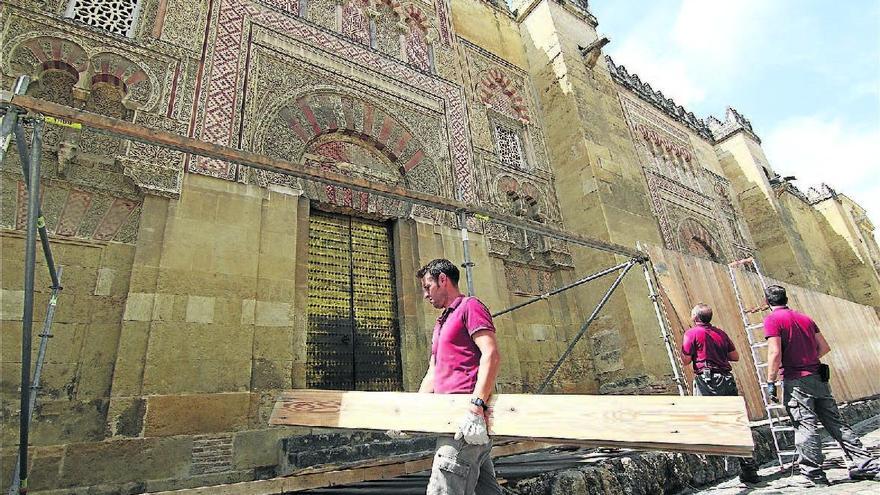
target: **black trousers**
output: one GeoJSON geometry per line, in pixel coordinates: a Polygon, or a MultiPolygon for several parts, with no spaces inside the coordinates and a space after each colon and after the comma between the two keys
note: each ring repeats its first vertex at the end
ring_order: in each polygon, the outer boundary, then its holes
{"type": "MultiPolygon", "coordinates": [[[[734,396],[739,395],[737,386],[733,375],[729,373],[724,373],[706,371],[696,374],[693,384],[693,396],[734,396]]],[[[740,464],[742,472],[753,472],[757,471],[757,464],[753,457],[740,458],[740,464]]]]}

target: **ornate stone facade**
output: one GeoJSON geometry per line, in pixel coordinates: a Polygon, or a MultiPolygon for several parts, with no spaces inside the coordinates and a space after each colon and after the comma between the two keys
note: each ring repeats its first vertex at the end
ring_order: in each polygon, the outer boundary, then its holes
{"type": "MultiPolygon", "coordinates": [[[[461,43],[467,54],[467,68],[465,84],[469,91],[469,110],[481,196],[486,204],[499,208],[506,213],[538,221],[561,225],[561,218],[543,132],[543,125],[527,72],[522,69],[463,39],[461,43]]],[[[572,266],[565,244],[491,222],[486,228],[492,254],[505,260],[508,285],[516,293],[533,294],[547,291],[552,271],[572,266]]]]}
{"type": "MultiPolygon", "coordinates": [[[[645,242],[723,262],[785,244],[769,234],[810,237],[790,219],[810,217],[811,207],[835,201],[827,192],[807,198],[771,171],[750,122],[732,108],[724,120],[701,120],[619,65],[596,63],[603,45],[586,0],[520,2],[512,12],[503,2],[430,0],[8,0],[0,5],[0,84],[7,89],[19,73],[31,76],[30,95],[156,129],[474,205],[632,247],[645,242]],[[748,158],[755,160],[755,178],[743,171],[748,158]]],[[[344,301],[346,284],[358,276],[363,289],[357,308],[370,317],[375,287],[390,293],[382,310],[399,324],[399,335],[386,339],[385,352],[399,358],[402,387],[416,389],[424,373],[435,313],[421,302],[413,271],[434,257],[462,258],[456,215],[359,192],[70,128],[49,126],[44,144],[42,209],[66,277],[56,346],[33,430],[36,449],[33,490],[176,489],[209,482],[252,480],[277,474],[279,439],[303,432],[266,427],[268,414],[280,390],[308,386],[310,349],[335,354],[309,336],[310,296],[331,289],[344,301]],[[355,237],[316,237],[309,220],[321,216],[369,224],[386,233],[388,261],[381,278],[355,247],[355,237]],[[313,245],[346,272],[340,279],[318,279],[322,260],[309,257],[313,245]],[[348,242],[350,258],[338,253],[348,242]]],[[[577,393],[645,393],[670,390],[669,365],[640,273],[631,272],[551,383],[554,391],[577,393]]],[[[612,256],[474,217],[469,223],[477,295],[498,311],[618,262],[612,256]]],[[[600,282],[562,293],[495,321],[504,358],[498,390],[531,393],[567,347],[607,286],[600,282]]],[[[22,282],[7,273],[20,273],[26,196],[19,164],[12,152],[0,169],[0,225],[4,266],[2,332],[20,331],[22,282]]],[[[836,278],[835,296],[860,290],[865,302],[879,292],[843,242],[828,242],[816,233],[800,258],[816,276],[801,283],[836,278]]],[[[16,383],[0,382],[0,410],[16,410],[16,383]]],[[[864,240],[874,231],[862,210],[846,205],[864,240]]],[[[14,444],[15,425],[4,419],[0,433],[4,445],[14,444]]],[[[17,366],[12,352],[6,352],[2,369],[17,366]]],[[[789,250],[773,258],[791,265],[789,250]]],[[[878,259],[876,244],[862,257],[878,259]]]]}
{"type": "Polygon", "coordinates": [[[653,212],[657,218],[666,247],[686,252],[720,262],[747,257],[754,249],[749,241],[746,228],[737,215],[729,181],[700,163],[688,133],[692,128],[679,128],[680,124],[664,113],[659,112],[624,89],[619,96],[646,179],[653,212]]]}

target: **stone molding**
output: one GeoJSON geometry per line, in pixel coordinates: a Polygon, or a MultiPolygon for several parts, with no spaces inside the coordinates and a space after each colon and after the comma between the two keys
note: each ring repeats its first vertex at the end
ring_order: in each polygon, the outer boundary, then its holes
{"type": "Polygon", "coordinates": [[[664,95],[659,91],[653,89],[649,83],[643,82],[638,75],[629,73],[624,65],[617,65],[610,56],[605,56],[606,61],[613,80],[631,91],[676,121],[686,126],[703,138],[710,142],[714,140],[712,132],[703,120],[697,118],[694,114],[664,95]]]}
{"type": "Polygon", "coordinates": [[[743,131],[752,138],[759,144],[762,143],[760,139],[754,132],[750,121],[741,115],[738,111],[729,106],[726,111],[725,121],[723,122],[711,115],[708,120],[708,126],[712,133],[715,142],[720,142],[739,131],[743,131]]]}

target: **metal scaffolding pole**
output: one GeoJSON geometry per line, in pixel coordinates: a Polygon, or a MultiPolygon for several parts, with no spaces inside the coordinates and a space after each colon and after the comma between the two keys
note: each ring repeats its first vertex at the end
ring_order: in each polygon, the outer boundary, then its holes
{"type": "MultiPolygon", "coordinates": [[[[40,335],[41,339],[34,371],[28,410],[27,411],[27,420],[29,426],[32,419],[38,393],[41,386],[41,376],[48,345],[48,340],[53,337],[51,329],[56,309],[59,294],[62,289],[60,284],[53,286],[48,305],[42,332],[40,335]]],[[[16,461],[16,465],[11,486],[8,491],[8,495],[13,495],[20,490],[20,473],[21,459],[19,455],[16,461]]],[[[59,267],[57,273],[59,281],[62,275],[63,267],[59,267]]]]}
{"type": "Polygon", "coordinates": [[[22,324],[21,373],[20,427],[19,442],[19,463],[20,493],[27,493],[27,478],[29,433],[30,379],[35,267],[37,224],[40,200],[40,189],[39,185],[41,158],[43,123],[42,119],[34,119],[29,176],[30,187],[28,196],[27,223],[25,246],[24,305],[22,324]]]}
{"type": "MultiPolygon", "coordinates": [[[[41,209],[38,204],[37,226],[42,248],[52,283],[52,288],[60,287],[59,275],[57,274],[53,256],[49,242],[48,234],[45,223],[45,219],[42,213],[41,209]]],[[[17,125],[14,130],[15,139],[25,181],[26,186],[30,189],[31,185],[29,177],[29,173],[32,157],[29,158],[25,133],[22,125],[17,125]]],[[[39,182],[36,186],[39,187],[39,182]]]]}
{"type": "Polygon", "coordinates": [[[540,394],[544,392],[546,388],[554,376],[565,360],[571,353],[576,345],[586,332],[590,325],[595,319],[610,297],[620,284],[627,273],[642,258],[635,258],[628,261],[619,275],[606,292],[589,317],[584,323],[579,331],[543,382],[537,390],[536,393],[540,394]]]}
{"type": "Polygon", "coordinates": [[[539,301],[547,299],[552,296],[600,278],[626,267],[630,263],[629,261],[592,274],[582,278],[572,283],[552,290],[544,294],[539,295],[516,305],[492,314],[493,319],[497,317],[521,308],[539,301]]]}
{"type": "Polygon", "coordinates": [[[469,245],[469,234],[467,226],[467,217],[466,213],[462,211],[458,215],[461,233],[461,237],[463,246],[463,255],[464,261],[462,265],[465,269],[465,273],[467,284],[468,296],[474,296],[475,294],[473,279],[473,268],[474,264],[471,259],[469,245]]]}
{"type": "Polygon", "coordinates": [[[680,369],[680,361],[675,354],[675,345],[674,340],[671,334],[659,299],[659,295],[656,291],[647,262],[642,264],[649,293],[664,343],[673,372],[674,380],[681,396],[687,395],[687,389],[680,369]]]}

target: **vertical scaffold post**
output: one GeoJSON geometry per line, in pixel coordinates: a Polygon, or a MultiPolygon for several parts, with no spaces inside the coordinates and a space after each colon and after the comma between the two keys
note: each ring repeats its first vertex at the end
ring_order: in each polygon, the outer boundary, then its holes
{"type": "Polygon", "coordinates": [[[35,258],[36,251],[37,221],[39,210],[41,150],[42,144],[43,120],[39,118],[34,119],[31,152],[27,217],[27,225],[25,247],[24,303],[22,322],[20,427],[19,444],[19,465],[20,493],[26,493],[28,485],[27,477],[29,432],[30,380],[34,293],[35,258]]]}
{"type": "Polygon", "coordinates": [[[687,395],[687,391],[680,368],[680,361],[676,358],[674,340],[671,336],[663,310],[660,304],[659,295],[655,288],[648,265],[648,259],[642,260],[644,273],[649,293],[664,343],[673,372],[673,379],[681,396],[687,395]]]}
{"type": "Polygon", "coordinates": [[[467,216],[465,212],[462,211],[458,213],[463,249],[463,256],[464,260],[462,265],[465,270],[465,275],[467,283],[468,296],[474,296],[475,294],[473,280],[473,268],[474,264],[471,259],[469,245],[469,233],[467,227],[467,216]]]}

